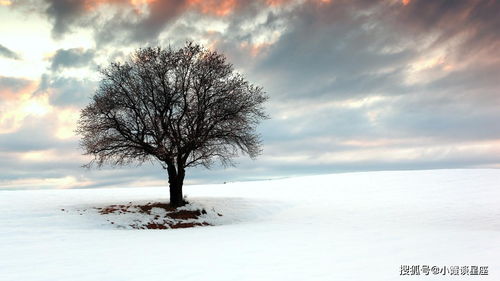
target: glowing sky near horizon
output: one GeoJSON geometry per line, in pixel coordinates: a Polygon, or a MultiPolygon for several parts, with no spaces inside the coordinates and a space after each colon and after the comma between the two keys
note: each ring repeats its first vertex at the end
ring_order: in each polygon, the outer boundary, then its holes
{"type": "Polygon", "coordinates": [[[264,146],[263,154],[255,161],[240,158],[238,167],[189,170],[187,183],[219,182],[350,171],[451,168],[500,168],[500,16],[500,1],[484,0],[431,1],[415,0],[346,0],[336,1],[314,0],[265,0],[249,1],[227,0],[180,0],[170,1],[148,0],[55,0],[33,1],[0,0],[0,171],[0,189],[92,187],[134,185],[166,185],[166,173],[157,164],[88,171],[80,167],[89,160],[78,147],[79,138],[74,133],[80,109],[88,103],[99,81],[97,68],[124,57],[136,48],[150,45],[181,46],[186,40],[192,40],[225,54],[249,80],[263,87],[271,98],[267,108],[272,118],[259,127],[264,146]]]}

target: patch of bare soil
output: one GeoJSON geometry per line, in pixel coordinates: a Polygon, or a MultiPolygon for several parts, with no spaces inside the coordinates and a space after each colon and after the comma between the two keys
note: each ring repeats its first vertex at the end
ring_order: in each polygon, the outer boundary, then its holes
{"type": "MultiPolygon", "coordinates": [[[[169,229],[186,228],[198,226],[209,226],[209,223],[197,221],[201,215],[207,214],[204,209],[193,210],[177,209],[165,203],[148,203],[144,205],[135,205],[129,202],[129,204],[117,205],[111,205],[100,208],[96,208],[101,215],[140,214],[144,214],[146,219],[143,221],[136,220],[127,226],[136,229],[169,229]]],[[[112,220],[110,224],[115,224],[112,220]]]]}

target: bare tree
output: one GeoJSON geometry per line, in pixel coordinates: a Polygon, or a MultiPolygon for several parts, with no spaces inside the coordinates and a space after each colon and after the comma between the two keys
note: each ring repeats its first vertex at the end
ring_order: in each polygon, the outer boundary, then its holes
{"type": "Polygon", "coordinates": [[[87,155],[95,156],[86,166],[123,165],[135,162],[140,164],[150,160],[157,160],[168,172],[171,205],[177,207],[185,204],[182,191],[186,168],[199,165],[209,167],[217,160],[226,165],[233,165],[232,159],[241,152],[255,158],[261,151],[260,137],[255,131],[259,122],[267,117],[262,106],[268,98],[263,89],[250,83],[229,64],[224,55],[206,49],[199,45],[189,42],[180,49],[158,47],[139,49],[124,62],[115,62],[101,71],[103,77],[91,103],[82,110],[77,131],[82,136],[81,145],[87,155]]]}

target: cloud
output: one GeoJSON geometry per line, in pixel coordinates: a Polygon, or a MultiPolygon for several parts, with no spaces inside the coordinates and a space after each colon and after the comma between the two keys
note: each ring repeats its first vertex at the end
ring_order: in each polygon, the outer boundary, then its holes
{"type": "Polygon", "coordinates": [[[274,92],[281,100],[290,98],[307,99],[325,98],[336,99],[348,99],[372,95],[398,95],[411,91],[403,84],[405,67],[415,55],[415,50],[411,48],[394,48],[394,46],[403,45],[405,41],[399,35],[386,32],[386,26],[376,20],[378,15],[373,12],[360,13],[357,6],[343,3],[318,6],[316,3],[307,3],[293,10],[285,17],[290,18],[286,30],[268,50],[264,57],[257,64],[254,72],[264,79],[270,81],[267,88],[274,92]]]}
{"type": "Polygon", "coordinates": [[[50,100],[51,103],[58,106],[70,105],[77,106],[81,106],[89,102],[91,97],[94,93],[97,86],[96,82],[86,79],[64,78],[57,78],[51,82],[50,87],[51,91],[50,100]]]}
{"type": "Polygon", "coordinates": [[[17,53],[0,44],[0,56],[2,56],[6,58],[17,60],[20,60],[21,58],[17,53]]]}
{"type": "Polygon", "coordinates": [[[77,28],[92,28],[98,45],[111,43],[155,41],[159,35],[180,19],[195,14],[198,19],[212,19],[221,18],[225,20],[238,20],[243,14],[269,7],[277,8],[286,5],[294,1],[270,1],[266,0],[254,1],[243,1],[227,0],[217,1],[181,0],[161,1],[139,0],[86,0],[82,1],[66,0],[46,0],[42,3],[35,1],[15,2],[13,7],[25,11],[36,11],[47,16],[52,25],[52,36],[56,39],[62,39],[66,34],[70,34],[77,28]]]}
{"type": "Polygon", "coordinates": [[[91,62],[95,55],[95,51],[87,49],[79,48],[73,48],[71,49],[61,49],[57,50],[55,54],[52,58],[51,69],[55,71],[64,68],[81,67],[86,66],[91,62]]]}
{"type": "Polygon", "coordinates": [[[129,1],[113,0],[108,1],[92,0],[45,0],[46,6],[41,6],[40,3],[29,3],[35,6],[35,8],[42,9],[52,22],[53,26],[52,31],[52,36],[57,39],[59,39],[65,34],[71,32],[74,26],[79,26],[91,24],[91,19],[86,16],[93,13],[98,6],[108,3],[111,4],[119,4],[126,3],[129,1]]]}
{"type": "Polygon", "coordinates": [[[26,90],[30,85],[34,82],[24,78],[10,77],[0,76],[0,97],[3,99],[7,99],[12,96],[14,96],[19,93],[26,90]]]}
{"type": "Polygon", "coordinates": [[[0,134],[8,134],[17,131],[22,126],[25,119],[30,116],[39,116],[43,115],[50,110],[48,104],[48,100],[46,96],[34,96],[33,94],[37,88],[36,82],[20,78],[6,77],[0,77],[0,134]]]}
{"type": "Polygon", "coordinates": [[[184,0],[175,0],[171,1],[155,1],[148,4],[148,13],[134,13],[129,10],[123,10],[115,14],[111,20],[100,23],[96,29],[96,40],[98,44],[102,44],[115,41],[122,42],[142,42],[150,40],[156,40],[159,34],[166,28],[169,23],[178,18],[186,9],[186,4],[184,0]]]}
{"type": "Polygon", "coordinates": [[[59,76],[58,74],[46,74],[48,73],[42,75],[37,89],[35,93],[38,95],[46,95],[51,105],[58,107],[66,107],[70,106],[75,107],[81,107],[91,100],[89,99],[94,93],[97,86],[97,82],[87,78],[80,78],[59,76]]]}
{"type": "Polygon", "coordinates": [[[454,61],[456,67],[464,67],[464,63],[469,64],[498,64],[500,55],[500,19],[497,15],[500,8],[500,1],[459,0],[455,1],[412,1],[404,7],[387,11],[385,19],[392,28],[401,32],[412,34],[418,40],[425,43],[419,46],[424,54],[433,49],[444,48],[448,60],[454,61]]]}
{"type": "Polygon", "coordinates": [[[37,151],[57,148],[61,150],[71,149],[75,149],[77,145],[72,145],[64,141],[60,141],[55,137],[58,127],[58,121],[56,116],[52,115],[47,115],[43,116],[27,116],[23,121],[22,125],[15,131],[8,134],[4,134],[0,140],[0,150],[2,153],[11,152],[16,152],[20,153],[24,152],[37,151]]]}
{"type": "Polygon", "coordinates": [[[33,185],[49,177],[54,185],[80,186],[75,181],[83,182],[86,187],[133,184],[139,179],[166,184],[165,172],[158,166],[150,166],[85,171],[78,168],[86,160],[76,148],[78,139],[71,133],[78,112],[98,84],[86,76],[67,76],[71,71],[92,69],[92,62],[110,61],[123,56],[135,47],[156,44],[177,46],[190,39],[226,54],[229,60],[253,82],[264,87],[272,98],[267,106],[272,118],[258,127],[264,139],[264,153],[256,162],[240,158],[240,167],[207,171],[199,169],[190,170],[187,179],[197,182],[211,182],[345,171],[480,167],[497,167],[500,162],[500,130],[496,121],[500,119],[500,89],[497,81],[500,76],[500,31],[497,1],[403,1],[383,0],[323,1],[319,0],[205,1],[189,0],[181,1],[105,0],[63,1],[46,0],[44,6],[32,0],[35,9],[50,18],[53,37],[64,42],[64,37],[82,29],[93,33],[96,49],[58,49],[53,57],[49,71],[37,81],[0,76],[2,98],[10,102],[0,108],[15,117],[15,123],[4,121],[0,125],[17,124],[4,130],[0,144],[4,158],[0,165],[10,183],[26,178],[34,180],[25,184],[33,185]],[[38,139],[36,143],[30,142],[30,133],[38,139]],[[33,105],[20,96],[33,98],[33,105]]]}

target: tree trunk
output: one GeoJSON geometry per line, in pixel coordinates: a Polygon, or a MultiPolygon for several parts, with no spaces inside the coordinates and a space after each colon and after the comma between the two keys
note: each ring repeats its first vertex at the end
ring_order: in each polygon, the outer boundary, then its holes
{"type": "Polygon", "coordinates": [[[174,166],[169,166],[167,170],[168,172],[169,177],[170,199],[170,205],[173,207],[178,207],[182,206],[186,204],[183,197],[182,186],[183,188],[183,182],[185,174],[185,170],[183,168],[179,168],[177,171],[174,166]]]}

